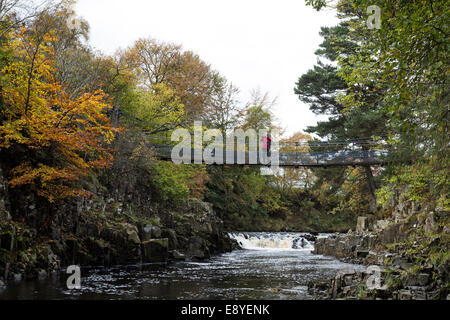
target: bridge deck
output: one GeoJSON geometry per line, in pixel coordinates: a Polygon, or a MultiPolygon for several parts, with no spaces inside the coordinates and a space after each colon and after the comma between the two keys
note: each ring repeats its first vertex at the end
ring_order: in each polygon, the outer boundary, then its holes
{"type": "MultiPolygon", "coordinates": [[[[369,150],[365,151],[361,150],[355,151],[349,150],[343,151],[306,152],[279,152],[278,162],[278,166],[283,167],[316,167],[339,166],[352,166],[375,165],[381,165],[385,162],[385,158],[389,153],[384,150],[369,150]]],[[[224,151],[223,156],[223,162],[217,165],[227,165],[231,164],[238,165],[255,165],[259,166],[270,165],[270,156],[261,158],[258,152],[244,152],[240,156],[237,151],[224,151]]],[[[172,161],[172,146],[152,145],[155,149],[157,159],[172,161]]],[[[194,154],[195,150],[191,148],[191,154],[192,164],[194,161],[194,154]]]]}

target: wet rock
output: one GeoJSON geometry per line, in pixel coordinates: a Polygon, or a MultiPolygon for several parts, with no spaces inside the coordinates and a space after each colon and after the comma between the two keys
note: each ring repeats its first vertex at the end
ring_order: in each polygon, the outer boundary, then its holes
{"type": "MultiPolygon", "coordinates": [[[[99,230],[97,225],[93,223],[91,223],[87,222],[89,223],[84,223],[79,225],[78,228],[78,234],[79,236],[94,237],[98,237],[99,234],[99,230]]],[[[52,230],[53,233],[58,233],[58,230],[52,230]]]]}
{"type": "Polygon", "coordinates": [[[206,233],[207,234],[213,233],[213,228],[211,223],[209,222],[205,222],[202,226],[199,231],[202,232],[206,233]]]}
{"type": "Polygon", "coordinates": [[[321,291],[325,291],[329,288],[330,284],[330,281],[324,280],[318,280],[316,281],[310,281],[308,284],[308,288],[313,288],[321,291]]]}
{"type": "Polygon", "coordinates": [[[377,231],[381,231],[388,227],[391,222],[388,220],[377,220],[375,224],[375,225],[374,229],[377,231]]]}
{"type": "Polygon", "coordinates": [[[336,299],[338,295],[339,291],[341,288],[341,278],[338,276],[336,276],[332,281],[331,289],[332,295],[331,293],[332,299],[336,299]]]}
{"type": "Polygon", "coordinates": [[[147,225],[149,224],[142,226],[143,225],[139,225],[139,228],[141,241],[147,241],[151,239],[152,239],[151,230],[151,225],[147,225]]]}
{"type": "Polygon", "coordinates": [[[195,259],[202,260],[210,258],[210,252],[205,240],[197,236],[194,236],[189,239],[189,243],[188,250],[187,254],[190,259],[195,259]]]}
{"type": "Polygon", "coordinates": [[[230,252],[235,249],[241,249],[236,240],[232,239],[227,233],[217,233],[217,234],[213,236],[208,238],[208,239],[211,243],[210,248],[210,253],[213,254],[225,252],[230,252]]]}
{"type": "Polygon", "coordinates": [[[440,278],[444,280],[446,282],[450,282],[450,274],[449,269],[450,269],[448,264],[442,264],[437,267],[437,271],[440,278]]]}
{"type": "Polygon", "coordinates": [[[350,287],[353,283],[353,279],[354,275],[352,273],[351,275],[347,275],[342,278],[342,281],[345,286],[350,287]]]}
{"type": "Polygon", "coordinates": [[[399,257],[395,257],[392,263],[393,266],[404,270],[407,270],[413,267],[413,264],[408,262],[405,258],[399,257]]]}
{"type": "Polygon", "coordinates": [[[310,234],[306,234],[302,236],[304,237],[303,238],[307,240],[308,241],[312,242],[316,241],[317,237],[316,235],[310,234]]]}
{"type": "Polygon", "coordinates": [[[347,296],[350,292],[352,289],[352,287],[350,286],[346,286],[342,288],[342,294],[345,296],[347,296]]]}
{"type": "Polygon", "coordinates": [[[411,290],[413,297],[412,299],[415,300],[426,300],[427,298],[426,287],[415,286],[413,287],[408,287],[409,290],[411,290]]]}
{"type": "Polygon", "coordinates": [[[356,274],[356,271],[353,269],[343,269],[338,271],[336,276],[343,277],[348,276],[352,276],[356,274]]]}
{"type": "Polygon", "coordinates": [[[331,286],[331,295],[333,299],[336,299],[343,289],[343,287],[350,286],[353,282],[353,278],[356,274],[356,271],[352,269],[344,269],[338,271],[335,277],[332,281],[331,286]]]}
{"type": "Polygon", "coordinates": [[[357,219],[356,233],[362,234],[368,230],[368,219],[367,217],[359,216],[357,219]]]}
{"type": "Polygon", "coordinates": [[[294,249],[298,249],[305,248],[305,246],[309,243],[303,238],[297,238],[293,240],[292,248],[294,249]]]}
{"type": "Polygon", "coordinates": [[[23,279],[23,275],[21,274],[13,274],[12,277],[14,281],[21,281],[23,279]]]}
{"type": "Polygon", "coordinates": [[[369,254],[369,250],[356,250],[355,255],[358,258],[364,258],[368,256],[369,254]]]}
{"type": "Polygon", "coordinates": [[[142,258],[143,262],[163,262],[167,261],[168,255],[168,238],[163,238],[161,239],[153,239],[146,241],[142,242],[141,249],[142,247],[142,258]]]}
{"type": "Polygon", "coordinates": [[[184,260],[182,261],[186,260],[186,255],[183,254],[176,250],[173,250],[169,252],[169,256],[173,259],[178,260],[184,260]]]}
{"type": "Polygon", "coordinates": [[[374,235],[372,234],[369,234],[365,235],[361,238],[352,239],[355,244],[362,250],[369,250],[375,246],[377,239],[378,238],[374,235]]]}
{"type": "Polygon", "coordinates": [[[383,262],[383,256],[379,255],[375,252],[371,251],[369,251],[367,256],[365,257],[364,264],[367,265],[381,265],[383,262]]]}
{"type": "Polygon", "coordinates": [[[232,239],[230,237],[230,251],[237,250],[242,250],[243,243],[242,245],[242,243],[237,241],[238,240],[232,239]]]}
{"type": "Polygon", "coordinates": [[[126,228],[126,232],[128,236],[128,241],[130,241],[135,244],[140,244],[141,242],[141,241],[138,234],[138,230],[136,226],[129,224],[125,224],[126,228]]]}
{"type": "Polygon", "coordinates": [[[401,224],[395,224],[384,229],[382,233],[381,234],[381,240],[383,244],[388,244],[393,243],[398,241],[400,237],[400,227],[403,225],[401,224]]]}
{"type": "Polygon", "coordinates": [[[297,238],[293,240],[292,245],[292,249],[299,249],[299,244],[300,238],[297,238]]]}
{"type": "Polygon", "coordinates": [[[151,226],[150,229],[152,238],[160,238],[162,236],[162,232],[160,227],[156,226],[151,226]]]}
{"type": "Polygon", "coordinates": [[[41,280],[46,279],[48,276],[48,274],[46,270],[41,269],[41,270],[38,271],[37,274],[38,279],[41,280]]]}
{"type": "Polygon", "coordinates": [[[169,250],[173,250],[179,247],[177,235],[175,230],[167,228],[168,229],[162,229],[161,234],[162,237],[164,238],[168,238],[169,244],[169,250]]]}
{"type": "Polygon", "coordinates": [[[330,290],[331,282],[327,280],[312,280],[314,281],[310,281],[307,285],[308,289],[308,293],[313,296],[315,300],[328,299],[329,297],[329,292],[330,290]]]}
{"type": "Polygon", "coordinates": [[[409,276],[407,280],[407,286],[417,286],[421,287],[425,286],[429,284],[431,278],[429,274],[424,273],[420,273],[418,274],[414,274],[409,276]]]}
{"type": "Polygon", "coordinates": [[[398,300],[412,300],[413,298],[412,292],[409,290],[400,290],[398,293],[398,300]]]}

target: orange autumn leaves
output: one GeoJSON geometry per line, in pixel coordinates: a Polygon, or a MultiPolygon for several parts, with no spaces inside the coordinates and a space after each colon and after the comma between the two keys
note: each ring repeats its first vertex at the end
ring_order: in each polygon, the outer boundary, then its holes
{"type": "Polygon", "coordinates": [[[86,195],[88,191],[73,186],[77,181],[91,170],[110,166],[113,159],[109,146],[118,130],[112,127],[106,113],[111,107],[104,92],[100,90],[84,94],[72,100],[62,84],[56,82],[53,75],[56,73],[54,53],[49,44],[57,40],[52,33],[41,35],[23,28],[9,35],[9,48],[12,53],[12,60],[0,71],[4,75],[1,85],[1,92],[4,105],[0,110],[2,122],[0,128],[0,149],[13,151],[15,146],[25,151],[20,163],[11,170],[10,187],[32,185],[38,194],[51,202],[71,196],[86,195]]]}

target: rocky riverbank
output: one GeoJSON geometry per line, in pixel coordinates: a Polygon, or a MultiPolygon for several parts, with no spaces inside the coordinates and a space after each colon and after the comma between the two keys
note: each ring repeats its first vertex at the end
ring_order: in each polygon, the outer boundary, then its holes
{"type": "Polygon", "coordinates": [[[319,238],[315,243],[314,253],[319,254],[333,256],[347,262],[362,264],[369,267],[365,272],[357,272],[353,270],[341,270],[334,278],[324,282],[313,282],[309,284],[308,291],[318,299],[391,299],[405,300],[416,299],[423,300],[450,299],[450,253],[449,249],[450,235],[448,212],[439,209],[424,213],[417,210],[410,210],[406,209],[406,213],[400,210],[395,211],[392,219],[386,220],[376,220],[366,217],[359,217],[356,232],[350,231],[346,234],[334,234],[327,238],[319,238]]]}
{"type": "Polygon", "coordinates": [[[38,200],[29,194],[24,193],[21,199],[13,199],[16,203],[20,203],[20,216],[27,219],[14,219],[18,214],[12,210],[9,202],[11,199],[5,181],[0,180],[0,285],[4,285],[10,280],[20,280],[44,278],[57,273],[65,266],[76,264],[84,266],[113,265],[155,262],[165,263],[171,260],[199,260],[208,259],[211,255],[230,251],[238,246],[224,230],[222,221],[216,216],[210,204],[194,199],[189,200],[177,209],[170,210],[144,199],[134,199],[141,196],[136,192],[132,192],[126,197],[112,197],[111,193],[98,191],[96,195],[88,200],[83,198],[66,201],[58,206],[57,210],[50,213],[38,200]]]}

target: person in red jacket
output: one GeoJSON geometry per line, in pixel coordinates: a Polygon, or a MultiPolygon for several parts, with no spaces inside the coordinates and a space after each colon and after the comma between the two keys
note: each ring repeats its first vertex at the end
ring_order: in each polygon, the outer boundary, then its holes
{"type": "Polygon", "coordinates": [[[267,153],[270,157],[270,151],[272,139],[271,140],[270,135],[266,136],[268,137],[263,137],[262,140],[262,148],[268,151],[267,152],[267,153]]]}

